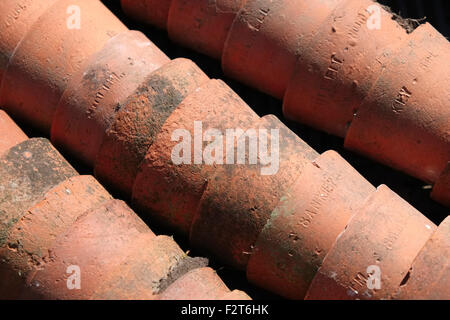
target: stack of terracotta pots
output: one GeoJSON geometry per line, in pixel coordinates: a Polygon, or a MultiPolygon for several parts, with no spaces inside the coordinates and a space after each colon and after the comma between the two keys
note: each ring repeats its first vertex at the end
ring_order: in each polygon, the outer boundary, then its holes
{"type": "Polygon", "coordinates": [[[345,146],[434,185],[432,198],[450,207],[450,102],[449,73],[450,46],[448,41],[428,23],[423,24],[411,33],[400,25],[406,25],[392,19],[392,14],[371,0],[327,0],[323,1],[293,0],[122,0],[122,7],[129,15],[168,30],[169,36],[176,41],[222,61],[222,67],[228,75],[284,101],[283,110],[286,117],[345,138],[345,146]]]}
{"type": "Polygon", "coordinates": [[[178,246],[171,237],[155,235],[124,202],[115,199],[91,176],[80,176],[51,145],[47,139],[29,139],[4,112],[0,110],[0,211],[1,215],[0,234],[0,299],[7,299],[160,299],[248,299],[248,295],[238,291],[231,292],[212,269],[208,268],[206,259],[188,257],[178,246]]]}
{"type": "Polygon", "coordinates": [[[46,3],[47,9],[32,1],[20,12],[18,0],[2,1],[0,12],[9,12],[22,32],[1,32],[2,54],[10,59],[2,68],[3,79],[0,99],[9,112],[51,132],[52,141],[93,167],[98,178],[109,187],[122,192],[141,212],[187,236],[195,247],[207,250],[229,265],[245,271],[251,282],[289,298],[298,299],[306,298],[385,299],[401,297],[428,298],[431,291],[434,297],[449,298],[448,287],[440,283],[448,277],[448,234],[445,223],[437,230],[434,224],[385,186],[373,187],[335,152],[329,151],[319,155],[274,116],[260,117],[222,81],[209,79],[192,61],[184,59],[170,60],[141,33],[127,30],[98,0],[77,0],[81,15],[80,29],[66,28],[66,8],[73,2],[61,0],[46,3]],[[194,161],[202,155],[194,148],[205,141],[197,141],[199,122],[202,132],[221,132],[236,128],[235,139],[245,139],[250,129],[267,133],[266,140],[278,142],[278,169],[271,174],[262,174],[269,162],[261,154],[253,161],[249,148],[237,164],[228,163],[228,153],[235,155],[240,143],[228,144],[225,140],[217,142],[227,154],[215,155],[215,162],[194,161]],[[173,136],[177,129],[194,139],[187,144],[195,149],[182,163],[173,162],[173,154],[179,143],[173,136]],[[414,273],[415,264],[424,269],[423,260],[437,255],[434,268],[445,271],[430,276],[434,281],[422,281],[422,273],[414,273]],[[366,284],[373,276],[369,271],[374,268],[380,269],[380,288],[366,284]],[[51,25],[51,32],[44,29],[51,25]]]}

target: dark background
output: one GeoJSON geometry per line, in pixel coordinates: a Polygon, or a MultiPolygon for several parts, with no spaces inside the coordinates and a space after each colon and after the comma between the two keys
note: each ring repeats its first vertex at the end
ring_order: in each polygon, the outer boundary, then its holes
{"type": "MultiPolygon", "coordinates": [[[[320,153],[330,149],[336,150],[366,178],[374,185],[386,184],[435,223],[439,224],[448,214],[448,209],[432,201],[429,196],[430,188],[418,180],[344,149],[342,139],[321,132],[296,123],[283,120],[280,101],[237,82],[225,76],[221,70],[219,62],[173,43],[168,38],[166,31],[136,23],[124,15],[120,7],[120,0],[102,0],[104,4],[120,18],[129,28],[142,31],[163,51],[171,58],[183,57],[191,59],[198,64],[209,77],[222,79],[234,89],[259,115],[274,114],[282,120],[307,143],[320,153]]],[[[391,6],[393,12],[405,18],[424,19],[429,22],[445,36],[450,38],[450,0],[379,0],[381,4],[391,6]]],[[[246,291],[250,296],[256,299],[266,298],[275,299],[279,297],[257,288],[248,283],[243,272],[234,271],[210,257],[210,265],[217,270],[230,289],[238,289],[246,291]]],[[[172,231],[156,225],[142,214],[141,216],[156,233],[172,235],[172,231]]],[[[91,170],[78,163],[75,159],[65,155],[81,174],[92,174],[91,170]]],[[[185,251],[191,249],[187,240],[178,235],[174,235],[175,239],[185,251]]],[[[35,131],[25,124],[19,123],[29,136],[43,136],[43,134],[35,131]]],[[[204,256],[204,253],[191,250],[191,255],[197,255],[204,256]]],[[[124,198],[119,195],[114,195],[119,198],[124,198]]]]}

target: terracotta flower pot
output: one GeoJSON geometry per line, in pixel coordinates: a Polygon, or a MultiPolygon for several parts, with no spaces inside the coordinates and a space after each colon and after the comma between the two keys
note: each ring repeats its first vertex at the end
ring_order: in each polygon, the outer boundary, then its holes
{"type": "Polygon", "coordinates": [[[101,180],[126,194],[130,195],[139,167],[147,152],[148,148],[152,145],[165,121],[183,100],[187,96],[209,79],[192,61],[184,59],[176,59],[166,64],[146,77],[135,91],[129,94],[127,99],[116,114],[114,121],[107,132],[95,164],[95,173],[101,180]]]}
{"type": "Polygon", "coordinates": [[[251,256],[247,270],[247,276],[250,281],[258,284],[271,291],[276,291],[291,299],[303,299],[314,277],[338,236],[343,231],[351,217],[359,212],[368,197],[374,192],[375,188],[361,176],[344,160],[336,152],[328,151],[317,158],[314,162],[308,163],[301,174],[273,211],[269,220],[260,235],[251,256]]]}
{"type": "Polygon", "coordinates": [[[436,226],[388,188],[382,185],[372,195],[361,210],[351,219],[345,229],[337,238],[313,280],[306,296],[307,299],[392,299],[405,277],[414,259],[434,232],[436,226]]]}
{"type": "MultiPolygon", "coordinates": [[[[131,196],[135,205],[156,221],[166,224],[188,236],[193,247],[207,250],[226,263],[247,272],[248,278],[255,283],[290,298],[356,298],[394,298],[404,282],[409,269],[432,234],[435,226],[413,208],[384,186],[376,190],[332,151],[319,155],[274,116],[259,117],[232,90],[219,80],[209,80],[191,61],[178,59],[171,62],[142,35],[125,29],[97,42],[100,31],[85,35],[88,48],[79,68],[67,74],[67,85],[52,87],[53,73],[39,72],[44,87],[66,90],[53,121],[53,139],[91,165],[102,180],[131,196]],[[228,130],[242,128],[233,138],[253,139],[248,130],[266,134],[270,147],[258,142],[255,154],[247,147],[241,157],[234,157],[241,146],[237,140],[216,142],[228,152],[212,157],[219,151],[208,149],[208,144],[228,130]],[[374,291],[364,287],[369,266],[379,266],[382,271],[382,287],[374,291]],[[277,161],[272,172],[263,171],[270,165],[269,152],[277,161]],[[123,75],[124,81],[103,82],[114,74],[123,75]],[[182,138],[187,138],[186,149],[177,149],[182,138]]],[[[192,283],[189,297],[204,297],[203,288],[217,288],[210,295],[219,299],[245,297],[241,292],[227,292],[221,282],[206,267],[205,260],[188,258],[170,238],[155,236],[123,202],[104,199],[91,208],[73,206],[70,226],[52,229],[58,233],[43,240],[42,248],[49,258],[43,266],[27,273],[25,289],[11,282],[0,289],[9,294],[22,293],[22,297],[79,298],[136,298],[157,299],[180,298],[192,283]],[[67,267],[78,264],[84,270],[86,283],[79,292],[67,289],[67,267]],[[205,283],[194,280],[205,277],[205,283]]],[[[4,152],[0,161],[0,197],[2,247],[9,249],[7,239],[21,240],[22,218],[42,205],[48,214],[68,204],[62,197],[48,197],[48,192],[75,177],[76,173],[44,139],[33,139],[21,143],[4,152]]],[[[231,28],[246,27],[244,21],[261,24],[260,32],[253,32],[256,46],[246,48],[250,51],[278,42],[271,35],[286,36],[286,41],[279,44],[281,49],[271,52],[282,58],[287,71],[301,70],[296,58],[296,28],[284,34],[282,20],[294,14],[274,2],[248,1],[231,28]],[[258,11],[258,4],[270,5],[270,11],[258,11]],[[268,17],[263,24],[258,13],[268,17]]],[[[389,107],[385,113],[372,111],[366,101],[376,102],[389,70],[396,70],[410,80],[403,64],[386,57],[386,72],[381,72],[350,125],[347,142],[356,141],[360,117],[374,119],[365,132],[370,136],[381,122],[397,124],[396,119],[402,117],[415,129],[414,114],[421,115],[420,96],[406,101],[405,89],[396,101],[412,107],[397,117],[391,113],[401,109],[389,107]]],[[[323,11],[312,11],[320,17],[317,28],[307,29],[311,24],[306,23],[302,40],[316,48],[320,34],[329,37],[329,50],[337,50],[340,44],[332,42],[343,37],[339,29],[350,24],[357,1],[341,1],[336,8],[333,1],[308,3],[301,6],[327,5],[323,11]],[[344,13],[333,34],[331,20],[344,13]]],[[[397,58],[415,54],[423,58],[424,51],[415,48],[415,41],[446,46],[426,25],[417,31],[408,51],[399,44],[397,58]]],[[[48,17],[56,14],[66,1],[60,0],[37,20],[15,52],[43,31],[48,17]]],[[[445,168],[445,148],[431,156],[427,174],[432,178],[445,168]]],[[[423,61],[429,69],[438,72],[439,62],[446,54],[436,53],[423,61]]],[[[429,128],[445,139],[446,124],[430,118],[429,128]]],[[[5,262],[7,272],[24,266],[20,251],[11,265],[5,262]]],[[[253,75],[263,71],[261,60],[264,54],[256,50],[253,75]]],[[[291,79],[283,70],[263,83],[269,87],[279,79],[291,79]]],[[[45,113],[56,106],[42,105],[34,101],[33,113],[45,113]]],[[[363,61],[357,45],[349,54],[350,61],[363,61]]],[[[44,53],[31,50],[29,60],[41,60],[44,53]]],[[[32,74],[24,72],[29,84],[39,91],[32,74]]],[[[398,134],[398,140],[408,145],[412,136],[398,134]]],[[[445,145],[442,139],[429,138],[435,147],[445,145]]],[[[32,104],[23,104],[9,106],[19,112],[32,104]]],[[[317,54],[317,64],[324,68],[326,57],[317,54]]],[[[39,124],[43,118],[27,114],[28,120],[39,124]]],[[[62,58],[77,53],[70,45],[62,58]]],[[[388,86],[385,99],[394,97],[395,92],[388,86]]],[[[8,77],[16,77],[14,69],[8,69],[8,77]]],[[[397,132],[399,125],[382,133],[397,132]]],[[[88,10],[86,20],[96,20],[88,10]]],[[[372,146],[385,146],[382,139],[372,146]]],[[[442,104],[437,103],[436,110],[442,110],[442,104]]],[[[24,267],[31,268],[36,264],[31,262],[24,267]]],[[[99,12],[106,19],[110,13],[99,12]]]]}
{"type": "Polygon", "coordinates": [[[3,110],[0,110],[0,136],[2,137],[0,140],[0,156],[7,151],[12,147],[26,140],[28,138],[25,134],[13,121],[3,110]]]}
{"type": "MultiPolygon", "coordinates": [[[[244,102],[222,82],[217,80],[210,80],[182,101],[166,121],[152,145],[149,149],[137,175],[133,189],[133,203],[143,210],[152,212],[154,217],[160,221],[175,228],[188,235],[199,203],[207,184],[216,170],[217,164],[202,165],[203,161],[196,163],[194,145],[195,121],[201,121],[203,135],[208,129],[224,130],[231,128],[246,126],[258,119],[257,115],[248,108],[243,110],[244,102]],[[172,159],[172,151],[175,146],[180,143],[182,139],[171,139],[175,130],[186,130],[192,141],[187,143],[192,147],[188,163],[175,164],[172,159]],[[235,117],[238,112],[240,117],[235,117]]],[[[223,150],[225,150],[225,141],[223,141],[223,150]]]]}
{"type": "Polygon", "coordinates": [[[450,281],[449,274],[450,267],[448,258],[450,254],[450,219],[448,216],[439,226],[432,236],[427,242],[415,259],[407,275],[401,283],[399,292],[395,297],[396,299],[413,300],[450,300],[450,288],[448,285],[450,281]]]}
{"type": "MultiPolygon", "coordinates": [[[[233,22],[245,0],[217,0],[213,1],[205,0],[172,0],[171,3],[167,21],[167,28],[171,38],[182,44],[183,44],[215,58],[220,59],[222,54],[227,37],[233,22]]],[[[132,5],[131,3],[121,2],[124,9],[132,5]]],[[[143,18],[144,21],[149,18],[143,18]]],[[[165,28],[166,24],[161,27],[165,28]]]]}
{"type": "Polygon", "coordinates": [[[346,147],[436,186],[439,190],[433,193],[434,199],[448,206],[445,189],[448,183],[443,170],[450,160],[449,119],[449,70],[445,66],[450,57],[450,46],[447,40],[428,24],[421,25],[416,30],[406,27],[406,23],[371,0],[328,0],[324,1],[288,0],[203,0],[141,1],[137,4],[122,0],[122,6],[129,15],[168,30],[170,37],[176,41],[215,58],[221,58],[224,71],[234,78],[283,100],[283,112],[287,118],[304,123],[344,138],[346,147]],[[165,13],[157,18],[151,10],[165,13]],[[139,10],[139,5],[145,5],[146,10],[139,10]]]}

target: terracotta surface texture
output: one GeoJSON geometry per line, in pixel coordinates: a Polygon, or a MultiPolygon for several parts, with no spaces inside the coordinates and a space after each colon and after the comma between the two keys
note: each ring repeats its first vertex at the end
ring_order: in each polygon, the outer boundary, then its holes
{"type": "MultiPolygon", "coordinates": [[[[13,99],[15,94],[8,91],[8,99],[2,100],[7,110],[41,128],[43,123],[56,145],[70,152],[93,169],[100,182],[127,198],[140,214],[185,236],[194,248],[203,250],[230,266],[245,272],[252,283],[290,299],[391,299],[423,295],[429,285],[440,290],[435,296],[450,298],[444,286],[439,286],[438,276],[429,284],[416,275],[414,282],[423,287],[399,294],[415,265],[422,265],[421,259],[444,252],[433,267],[443,272],[439,279],[448,280],[448,258],[443,240],[438,246],[430,245],[430,239],[442,239],[440,229],[386,186],[374,187],[333,150],[318,154],[273,115],[260,117],[223,81],[208,78],[193,62],[185,59],[170,60],[139,32],[125,30],[97,0],[90,0],[83,14],[87,22],[102,17],[103,23],[92,32],[90,22],[76,30],[73,40],[85,38],[86,43],[75,50],[68,44],[62,59],[83,50],[81,67],[62,72],[40,64],[56,56],[52,51],[29,50],[25,71],[8,68],[3,80],[4,89],[20,78],[27,78],[27,100],[13,99]],[[57,79],[58,86],[54,86],[48,81],[57,79]]],[[[5,272],[23,271],[17,282],[24,280],[27,290],[16,292],[19,297],[82,298],[137,298],[156,299],[187,298],[238,299],[247,297],[241,292],[229,292],[202,259],[189,258],[167,237],[153,235],[124,203],[110,198],[100,186],[83,187],[91,178],[78,178],[76,173],[44,139],[22,141],[14,134],[18,144],[3,152],[0,159],[2,232],[4,251],[14,255],[5,272]],[[52,218],[41,224],[33,212],[50,211],[70,200],[76,203],[86,198],[76,217],[60,217],[68,226],[59,225],[51,240],[34,240],[27,248],[33,258],[20,252],[18,244],[8,244],[8,239],[18,239],[21,245],[30,233],[37,237],[46,231],[40,228],[55,228],[52,218]],[[65,291],[65,269],[76,262],[85,272],[86,286],[80,291],[65,291]],[[59,190],[62,182],[81,193],[73,197],[59,190]],[[19,225],[20,231],[15,228],[17,221],[39,223],[39,227],[19,225]],[[45,174],[30,174],[43,169],[45,174]]],[[[242,10],[243,1],[217,1],[217,13],[207,24],[220,24],[213,51],[232,46],[236,51],[227,58],[237,73],[240,66],[232,64],[246,47],[249,64],[260,80],[277,95],[283,88],[275,80],[290,82],[283,70],[294,69],[298,61],[289,57],[296,52],[297,27],[304,32],[302,39],[315,40],[317,31],[327,35],[331,12],[352,13],[357,1],[300,1],[304,9],[316,17],[309,22],[296,19],[298,26],[287,33],[279,30],[296,13],[291,1],[247,1],[242,10]],[[240,20],[233,23],[240,31],[232,37],[225,32],[238,11],[240,20]],[[278,65],[283,67],[276,76],[262,77],[265,69],[275,72],[278,65]],[[252,37],[254,46],[242,45],[240,38],[252,37]],[[276,60],[264,68],[264,52],[276,60]],[[267,29],[262,30],[263,16],[267,16],[267,29]],[[261,25],[245,31],[253,23],[261,25]]],[[[173,1],[177,7],[161,6],[171,1],[132,1],[137,7],[129,10],[144,16],[149,11],[160,23],[186,7],[193,16],[184,22],[194,21],[196,7],[185,1],[173,1]],[[150,10],[159,3],[162,10],[150,10]]],[[[28,27],[14,52],[22,52],[21,46],[39,30],[49,16],[68,15],[61,8],[67,1],[61,0],[42,12],[28,27]]],[[[59,34],[71,32],[58,29],[54,40],[50,31],[40,39],[40,46],[59,46],[59,34]]],[[[384,117],[395,122],[389,115],[373,114],[371,108],[361,108],[374,120],[365,133],[371,133],[384,117]]],[[[418,41],[441,42],[436,34],[424,31],[415,34],[418,41]]],[[[405,67],[389,58],[387,64],[399,72],[405,67]]],[[[447,149],[434,144],[436,160],[447,149]]],[[[430,166],[429,174],[441,173],[441,168],[430,166]]],[[[312,73],[306,81],[311,84],[319,80],[312,73]]],[[[406,111],[401,114],[412,121],[414,117],[406,111]]],[[[12,11],[19,1],[9,1],[12,11]]],[[[361,70],[361,74],[370,78],[372,73],[361,70]]],[[[326,61],[317,54],[317,64],[326,61]]],[[[369,90],[378,99],[377,89],[369,90]]],[[[409,37],[399,29],[399,36],[409,37]]],[[[440,192],[445,197],[445,183],[440,192]]],[[[355,53],[353,59],[364,59],[355,53]]],[[[431,118],[429,124],[439,126],[431,118]]],[[[197,33],[206,36],[205,29],[197,33]]]]}
{"type": "Polygon", "coordinates": [[[197,0],[131,1],[121,0],[122,7],[126,14],[138,20],[166,29],[174,41],[222,61],[223,70],[228,75],[275,97],[283,100],[283,112],[286,117],[343,138],[345,147],[434,185],[438,190],[432,193],[433,199],[447,206],[450,200],[448,175],[444,171],[450,160],[450,71],[448,67],[450,56],[450,43],[427,22],[412,30],[403,28],[386,8],[370,0],[197,0]]]}
{"type": "Polygon", "coordinates": [[[214,271],[207,267],[208,259],[188,257],[170,236],[156,236],[141,219],[122,201],[116,200],[91,176],[80,176],[52,146],[47,139],[28,139],[4,111],[0,111],[0,130],[8,130],[10,134],[0,135],[0,146],[11,146],[1,150],[0,162],[0,299],[215,299],[250,299],[245,293],[238,291],[231,292],[214,271]],[[79,277],[79,288],[74,277],[79,277]]]}

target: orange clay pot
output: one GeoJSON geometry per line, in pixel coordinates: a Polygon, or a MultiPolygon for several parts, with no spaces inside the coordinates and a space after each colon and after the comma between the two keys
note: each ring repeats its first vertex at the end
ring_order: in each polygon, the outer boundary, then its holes
{"type": "Polygon", "coordinates": [[[164,291],[159,298],[161,300],[167,300],[169,296],[171,299],[180,300],[181,297],[187,297],[188,300],[217,300],[220,296],[225,294],[228,292],[227,288],[223,282],[217,281],[217,277],[215,275],[215,271],[209,268],[200,268],[188,272],[177,281],[171,285],[164,291]],[[202,282],[202,288],[198,287],[199,291],[192,291],[192,285],[199,282],[202,278],[207,280],[202,282]],[[213,293],[214,295],[207,293],[209,292],[213,293]]]}
{"type": "Polygon", "coordinates": [[[13,226],[8,237],[6,246],[0,249],[0,259],[6,261],[0,271],[0,283],[10,285],[14,284],[16,290],[24,287],[28,278],[32,276],[36,269],[44,267],[51,257],[47,256],[56,237],[72,225],[81,213],[98,206],[103,202],[112,199],[109,195],[92,176],[76,176],[61,183],[52,189],[46,194],[44,199],[26,211],[20,219],[13,226]]]}
{"type": "Polygon", "coordinates": [[[374,3],[370,0],[351,0],[341,2],[327,19],[322,23],[309,43],[302,46],[300,56],[284,97],[283,110],[284,115],[292,120],[299,121],[333,134],[344,137],[349,126],[360,105],[372,88],[386,65],[397,52],[398,47],[406,45],[407,33],[397,22],[391,19],[392,15],[385,11],[381,11],[380,22],[382,26],[379,30],[366,27],[371,15],[366,9],[374,3]]]}
{"type": "MultiPolygon", "coordinates": [[[[181,141],[177,140],[171,141],[174,130],[180,129],[187,130],[190,136],[194,138],[194,121],[201,121],[203,133],[212,128],[222,131],[228,128],[246,127],[259,118],[250,108],[241,108],[247,105],[220,80],[210,80],[186,98],[165,122],[153,144],[149,149],[137,175],[133,189],[133,203],[138,207],[151,213],[154,218],[177,229],[188,236],[193,218],[203,193],[217,166],[213,164],[203,165],[195,163],[194,149],[192,148],[190,162],[178,165],[172,162],[172,149],[181,141]]],[[[224,143],[223,151],[226,148],[224,143]]]]}
{"type": "MultiPolygon", "coordinates": [[[[307,298],[349,298],[390,298],[395,296],[415,258],[433,232],[434,225],[383,186],[374,192],[366,181],[360,180],[344,161],[330,152],[320,156],[271,115],[260,119],[223,82],[211,80],[191,90],[181,102],[158,120],[155,132],[142,130],[143,144],[128,135],[134,124],[143,129],[145,105],[129,104],[137,119],[123,117],[121,109],[113,113],[104,127],[114,144],[123,138],[128,139],[125,144],[138,146],[130,159],[137,167],[148,145],[147,154],[139,169],[133,189],[134,202],[151,213],[153,217],[188,234],[193,245],[213,252],[229,264],[248,271],[249,278],[260,284],[287,296],[302,296],[310,281],[307,298]],[[279,169],[275,174],[267,176],[261,174],[262,164],[176,166],[171,159],[173,129],[185,128],[190,135],[195,120],[205,121],[205,128],[279,129],[280,139],[279,169]],[[316,190],[331,196],[330,187],[318,183],[321,168],[336,180],[342,173],[342,179],[336,182],[335,201],[324,203],[323,210],[341,210],[331,217],[337,219],[330,234],[315,225],[310,211],[299,222],[311,226],[309,239],[304,233],[306,247],[296,247],[294,252],[289,250],[290,243],[285,241],[271,250],[265,239],[272,237],[271,230],[282,238],[290,235],[296,220],[278,223],[275,207],[282,208],[285,201],[291,201],[293,209],[307,211],[305,200],[314,199],[316,190]],[[354,287],[363,284],[367,265],[372,260],[383,269],[383,285],[381,290],[373,292],[354,287]],[[304,273],[290,269],[289,259],[297,259],[311,265],[304,273]],[[275,268],[270,256],[274,252],[282,255],[275,268]],[[268,256],[267,261],[261,258],[261,267],[255,267],[259,254],[268,256]],[[302,259],[300,255],[308,256],[308,252],[319,256],[302,259]],[[292,279],[299,279],[299,287],[294,285],[292,279]],[[106,130],[116,125],[120,130],[106,130]],[[293,190],[299,192],[295,198],[291,195],[293,190]],[[357,255],[351,248],[358,248],[357,255]]],[[[52,260],[28,279],[29,286],[22,297],[64,297],[79,298],[124,297],[157,299],[180,278],[196,269],[205,267],[205,263],[197,260],[191,263],[180,250],[169,241],[158,244],[160,240],[148,231],[132,231],[140,228],[138,222],[121,225],[128,208],[114,205],[106,206],[94,208],[81,216],[70,228],[57,236],[51,246],[52,260]],[[79,262],[87,272],[88,283],[83,292],[68,292],[63,285],[69,275],[64,273],[67,263],[79,262]],[[141,250],[147,243],[150,251],[141,256],[141,250]],[[152,255],[157,248],[163,248],[164,254],[152,255]],[[153,265],[155,258],[160,256],[162,263],[153,265]],[[150,282],[138,282],[147,274],[150,282]],[[131,239],[120,238],[120,234],[130,234],[131,239]],[[104,243],[105,236],[112,239],[110,243],[104,243]],[[122,218],[114,220],[114,211],[122,218]],[[99,274],[101,268],[106,274],[99,274]]],[[[49,189],[61,182],[43,186],[29,205],[33,206],[40,201],[49,189]]],[[[89,69],[91,54],[79,70],[89,69]]],[[[7,219],[8,226],[1,231],[9,237],[11,228],[7,219]]],[[[168,74],[164,66],[158,69],[162,78],[168,74]]],[[[106,157],[101,145],[96,158],[106,157]]],[[[270,131],[268,138],[276,137],[276,131],[270,131]]],[[[10,212],[25,212],[30,208],[24,204],[23,210],[10,212]]],[[[375,91],[381,83],[377,82],[369,95],[375,91]]],[[[309,43],[313,43],[314,34],[310,34],[309,43]]],[[[362,104],[357,116],[365,110],[362,104]]],[[[247,164],[251,154],[245,154],[247,164]]],[[[238,148],[233,143],[233,152],[238,148]]]]}
{"type": "Polygon", "coordinates": [[[448,257],[450,256],[450,217],[447,217],[427,242],[415,259],[407,275],[401,284],[399,292],[395,297],[396,299],[421,300],[450,300],[450,266],[448,257]]]}
{"type": "Polygon", "coordinates": [[[51,132],[52,140],[57,146],[62,146],[93,167],[106,131],[112,123],[117,112],[122,106],[127,98],[140,85],[147,75],[154,71],[169,60],[158,48],[141,33],[136,31],[126,31],[108,40],[104,47],[90,58],[85,67],[74,74],[60,102],[55,115],[51,132]]]}
{"type": "Polygon", "coordinates": [[[280,199],[294,182],[307,163],[316,157],[316,153],[272,115],[260,119],[260,123],[256,124],[256,129],[262,128],[268,130],[268,138],[271,139],[271,129],[279,129],[279,170],[270,175],[261,175],[261,159],[255,164],[250,164],[248,150],[246,157],[246,164],[223,166],[218,167],[214,175],[210,178],[202,199],[192,226],[190,238],[193,245],[216,253],[223,261],[237,268],[245,270],[257,238],[280,199]],[[215,235],[212,239],[211,234],[215,235]]]}
{"type": "Polygon", "coordinates": [[[178,300],[182,299],[193,300],[247,300],[251,299],[244,293],[236,290],[230,292],[223,282],[217,280],[221,280],[217,276],[215,271],[210,268],[198,268],[187,273],[166,289],[159,297],[160,300],[178,300]],[[199,284],[201,282],[201,286],[197,286],[196,290],[192,290],[195,284],[199,284]]]}
{"type": "Polygon", "coordinates": [[[35,138],[23,142],[13,147],[1,157],[0,162],[1,179],[0,183],[1,197],[1,211],[7,213],[2,218],[2,233],[0,236],[0,246],[5,245],[11,224],[17,222],[23,215],[29,207],[42,198],[45,193],[54,186],[75,175],[75,171],[51,145],[49,141],[45,139],[35,138]]]}
{"type": "Polygon", "coordinates": [[[13,55],[17,46],[23,38],[28,32],[30,28],[37,19],[50,7],[58,0],[39,1],[27,0],[18,1],[16,0],[2,0],[0,3],[0,23],[2,27],[2,31],[0,33],[0,88],[2,82],[3,76],[7,68],[9,61],[13,55]]]}
{"type": "MultiPolygon", "coordinates": [[[[8,242],[10,236],[14,229],[14,225],[26,214],[27,209],[43,198],[46,192],[66,179],[76,175],[75,171],[51,145],[49,141],[45,139],[29,139],[13,147],[3,154],[0,160],[0,248],[3,257],[4,250],[17,250],[16,245],[8,242]]],[[[10,296],[15,297],[18,293],[20,278],[9,268],[7,259],[0,259],[0,272],[6,273],[6,277],[2,275],[1,279],[9,279],[0,285],[0,297],[10,296]]]]}
{"type": "MultiPolygon", "coordinates": [[[[115,200],[90,176],[79,176],[44,139],[33,139],[20,142],[16,135],[4,135],[2,139],[4,145],[18,143],[5,152],[0,159],[0,173],[4,180],[0,185],[0,299],[28,298],[64,299],[159,299],[162,293],[168,299],[185,299],[193,295],[181,292],[164,293],[168,287],[179,288],[195,292],[197,298],[211,296],[227,299],[250,299],[244,293],[237,291],[230,292],[216,274],[206,267],[208,260],[201,258],[191,258],[186,256],[171,238],[163,236],[157,237],[147,227],[123,202],[115,200]],[[80,267],[82,285],[80,290],[69,290],[70,266],[80,267]],[[191,272],[197,274],[196,283],[176,282],[191,272]]],[[[8,121],[5,126],[12,132],[19,132],[18,128],[2,110],[0,120],[8,121]]]]}
{"type": "Polygon", "coordinates": [[[232,24],[241,7],[245,0],[172,0],[167,23],[167,29],[169,34],[172,39],[182,44],[213,57],[217,59],[221,58],[225,42],[232,24]]]}
{"type": "Polygon", "coordinates": [[[123,202],[116,200],[110,200],[94,209],[87,211],[78,218],[74,224],[63,233],[59,235],[49,251],[48,263],[38,269],[28,282],[29,287],[22,298],[37,297],[45,297],[49,299],[89,299],[100,285],[106,281],[113,268],[117,268],[121,262],[127,259],[128,253],[138,238],[147,236],[147,240],[156,237],[146,226],[123,202]],[[72,265],[79,266],[82,275],[81,288],[77,290],[69,290],[67,286],[67,279],[69,275],[66,270],[72,265]]]}
{"type": "Polygon", "coordinates": [[[137,19],[143,22],[150,17],[155,24],[161,28],[164,28],[166,25],[169,12],[170,5],[173,0],[123,0],[121,4],[124,11],[128,14],[133,16],[137,19]]]}
{"type": "MultiPolygon", "coordinates": [[[[233,77],[283,100],[283,111],[288,118],[305,123],[325,131],[345,138],[345,146],[429,183],[435,184],[439,190],[433,193],[433,198],[448,206],[446,192],[447,184],[443,171],[450,159],[449,122],[450,114],[446,105],[450,98],[447,87],[449,74],[448,69],[443,67],[450,58],[450,46],[447,40],[428,24],[422,25],[412,32],[401,19],[395,17],[384,8],[370,0],[328,0],[324,1],[288,0],[192,0],[174,0],[165,2],[145,1],[154,10],[169,7],[167,23],[141,11],[140,19],[168,29],[170,38],[216,58],[221,57],[223,70],[233,77]]],[[[131,1],[122,1],[123,7],[133,16],[131,1]]]]}
{"type": "Polygon", "coordinates": [[[308,163],[295,183],[283,197],[272,213],[270,219],[259,236],[249,262],[247,270],[247,276],[250,281],[259,285],[270,291],[275,291],[290,299],[303,299],[315,275],[339,234],[343,231],[350,218],[359,211],[375,188],[371,185],[334,151],[328,151],[320,156],[313,162],[308,163]]]}

